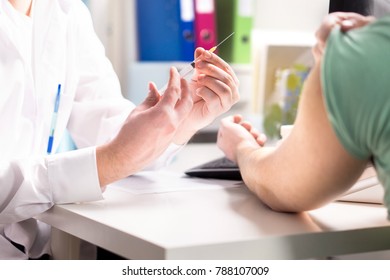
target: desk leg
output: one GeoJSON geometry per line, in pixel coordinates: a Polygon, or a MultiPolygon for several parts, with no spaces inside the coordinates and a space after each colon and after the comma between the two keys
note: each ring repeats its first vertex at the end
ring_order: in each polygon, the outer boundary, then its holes
{"type": "Polygon", "coordinates": [[[62,231],[53,227],[51,237],[51,245],[52,255],[53,259],[61,260],[65,260],[80,259],[80,239],[72,235],[62,231]]]}

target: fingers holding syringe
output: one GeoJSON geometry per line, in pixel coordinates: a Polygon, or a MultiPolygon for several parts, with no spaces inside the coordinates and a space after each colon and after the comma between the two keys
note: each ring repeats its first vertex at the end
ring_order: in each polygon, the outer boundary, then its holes
{"type": "Polygon", "coordinates": [[[203,62],[200,62],[199,68],[202,73],[198,75],[197,82],[198,90],[197,95],[203,98],[202,93],[209,92],[205,90],[207,89],[213,93],[214,97],[220,99],[220,105],[223,111],[224,112],[230,109],[239,99],[238,83],[234,79],[233,77],[219,68],[214,65],[208,63],[203,65],[202,66],[203,62]]]}
{"type": "Polygon", "coordinates": [[[228,111],[235,102],[231,89],[225,84],[220,81],[210,77],[202,74],[198,78],[198,84],[199,86],[196,92],[196,95],[203,99],[207,108],[209,113],[213,113],[214,117],[227,111],[228,111]]]}
{"type": "Polygon", "coordinates": [[[224,72],[231,76],[235,83],[239,84],[239,81],[235,73],[230,65],[216,54],[206,50],[202,48],[197,48],[195,52],[195,58],[196,56],[195,62],[196,68],[198,68],[198,64],[202,63],[200,62],[208,63],[215,66],[219,68],[224,72]]]}
{"type": "Polygon", "coordinates": [[[198,74],[197,79],[197,83],[198,87],[204,86],[215,92],[219,96],[222,101],[223,106],[227,106],[230,107],[234,104],[239,100],[239,89],[238,91],[239,82],[234,72],[229,65],[217,56],[213,54],[209,53],[212,57],[207,60],[197,60],[196,65],[196,69],[198,74]]]}

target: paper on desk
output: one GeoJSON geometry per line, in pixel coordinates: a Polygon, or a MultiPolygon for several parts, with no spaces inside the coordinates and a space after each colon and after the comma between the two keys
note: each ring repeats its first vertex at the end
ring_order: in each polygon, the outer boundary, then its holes
{"type": "Polygon", "coordinates": [[[108,187],[136,194],[158,193],[186,191],[193,190],[216,189],[238,187],[243,186],[243,182],[241,181],[222,180],[212,179],[205,179],[190,177],[182,173],[167,171],[144,171],[109,185],[108,187]]]}

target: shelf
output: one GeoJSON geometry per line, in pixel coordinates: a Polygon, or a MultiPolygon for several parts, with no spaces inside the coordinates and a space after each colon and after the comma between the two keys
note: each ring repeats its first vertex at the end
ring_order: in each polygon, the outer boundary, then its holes
{"type": "Polygon", "coordinates": [[[275,74],[278,69],[291,67],[295,64],[303,64],[308,66],[312,66],[313,60],[311,49],[315,43],[315,38],[313,33],[309,32],[288,32],[257,30],[253,30],[253,52],[254,74],[254,88],[252,101],[253,105],[253,111],[261,115],[263,114],[264,106],[265,102],[273,92],[275,81],[275,74]]]}

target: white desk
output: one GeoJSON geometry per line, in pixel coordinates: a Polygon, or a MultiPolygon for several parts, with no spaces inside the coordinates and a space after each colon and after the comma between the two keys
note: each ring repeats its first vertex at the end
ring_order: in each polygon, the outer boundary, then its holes
{"type": "MultiPolygon", "coordinates": [[[[390,224],[386,219],[386,212],[383,206],[348,203],[334,203],[317,210],[300,214],[287,214],[274,212],[269,209],[244,187],[226,189],[200,190],[137,195],[110,188],[104,194],[105,200],[92,203],[55,206],[37,218],[62,231],[102,247],[130,259],[297,259],[316,258],[362,252],[390,249],[390,224]]],[[[198,152],[189,160],[185,158],[186,152],[209,149],[215,153],[203,154],[206,159],[220,155],[213,146],[194,145],[187,148],[175,164],[183,169],[201,162],[202,154],[198,152]]],[[[62,252],[61,258],[77,257],[77,250],[72,252],[62,252]]]]}

